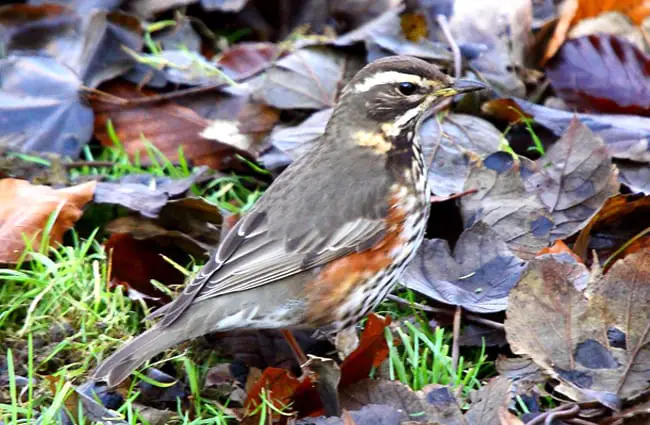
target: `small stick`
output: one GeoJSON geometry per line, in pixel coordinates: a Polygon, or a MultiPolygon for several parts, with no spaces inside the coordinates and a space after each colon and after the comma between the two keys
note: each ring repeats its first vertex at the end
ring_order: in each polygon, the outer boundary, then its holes
{"type": "Polygon", "coordinates": [[[460,78],[462,73],[462,58],[460,50],[452,35],[450,30],[448,21],[446,16],[441,14],[436,15],[436,20],[442,31],[451,49],[453,57],[454,63],[454,78],[460,78]]]}
{"type": "MultiPolygon", "coordinates": [[[[404,305],[411,306],[420,310],[445,315],[452,315],[456,313],[448,309],[431,307],[419,303],[411,302],[395,295],[391,294],[386,298],[404,305]]],[[[504,325],[501,323],[480,317],[480,316],[465,312],[463,316],[466,320],[487,326],[492,328],[501,330],[505,329],[504,325]]]]}
{"type": "Polygon", "coordinates": [[[299,365],[301,367],[307,363],[308,359],[300,346],[290,330],[282,329],[282,333],[299,365]]]}
{"type": "Polygon", "coordinates": [[[458,367],[459,354],[460,346],[459,348],[461,318],[462,316],[462,310],[461,306],[457,306],[455,311],[453,325],[452,355],[452,366],[454,373],[457,371],[458,367]]]}

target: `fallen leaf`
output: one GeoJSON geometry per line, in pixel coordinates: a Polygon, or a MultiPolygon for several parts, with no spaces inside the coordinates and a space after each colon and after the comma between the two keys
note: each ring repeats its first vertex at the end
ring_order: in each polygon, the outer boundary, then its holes
{"type": "Polygon", "coordinates": [[[440,61],[450,60],[451,56],[445,43],[434,42],[426,38],[420,38],[417,42],[409,41],[402,30],[400,14],[404,11],[404,6],[391,8],[376,18],[356,29],[334,40],[333,44],[337,46],[349,46],[359,43],[365,44],[369,61],[382,56],[393,55],[409,55],[427,59],[442,60],[440,61]]]}
{"type": "MultiPolygon", "coordinates": [[[[105,147],[115,145],[107,131],[108,119],[112,122],[117,136],[126,151],[131,157],[138,155],[146,159],[146,141],[150,142],[170,161],[177,161],[179,146],[183,149],[184,157],[197,165],[206,165],[215,169],[227,167],[232,158],[233,148],[228,145],[204,138],[200,134],[211,122],[192,110],[170,101],[126,107],[120,103],[114,104],[94,98],[92,104],[96,114],[94,129],[95,135],[105,147]]],[[[136,95],[135,86],[122,82],[113,82],[102,86],[102,90],[119,97],[127,99],[145,98],[146,95],[136,95]]],[[[149,96],[152,91],[145,91],[149,96]]]]}
{"type": "Polygon", "coordinates": [[[385,329],[390,325],[391,321],[390,315],[384,318],[373,313],[368,316],[365,328],[361,335],[359,346],[341,363],[341,386],[345,386],[365,378],[369,376],[373,368],[379,367],[384,360],[388,357],[389,349],[385,337],[385,329]]]}
{"type": "Polygon", "coordinates": [[[83,83],[73,71],[53,58],[42,56],[10,56],[0,60],[0,145],[14,151],[25,152],[53,152],[76,158],[92,136],[93,112],[80,97],[80,89],[83,83]]]}
{"type": "Polygon", "coordinates": [[[506,244],[511,251],[520,258],[525,259],[532,258],[541,249],[548,245],[553,224],[552,216],[544,206],[535,193],[528,193],[522,179],[522,164],[515,162],[509,153],[499,152],[489,156],[481,163],[472,164],[464,189],[477,189],[475,193],[460,198],[461,213],[465,227],[469,227],[481,221],[489,225],[506,244]]]}
{"type": "Polygon", "coordinates": [[[567,41],[552,60],[547,63],[547,75],[556,93],[570,106],[586,112],[619,113],[650,116],[650,74],[646,71],[650,66],[650,58],[632,44],[616,36],[600,34],[582,37],[567,41]]]}
{"type": "Polygon", "coordinates": [[[620,401],[634,397],[647,389],[650,352],[648,348],[650,323],[650,251],[642,250],[616,262],[607,274],[603,275],[597,271],[592,276],[585,291],[578,289],[574,271],[582,269],[581,276],[589,273],[584,265],[569,260],[566,255],[545,255],[532,261],[525,275],[512,291],[505,324],[508,339],[514,353],[528,355],[549,374],[562,383],[555,389],[577,401],[596,399],[610,408],[617,409],[620,401]]]}
{"type": "Polygon", "coordinates": [[[434,117],[428,119],[423,122],[419,131],[423,152],[427,163],[431,164],[429,168],[428,178],[432,193],[441,196],[446,196],[462,192],[470,167],[470,162],[477,158],[483,159],[492,153],[498,151],[502,138],[501,132],[486,120],[470,115],[450,113],[443,118],[441,123],[434,117]]]}
{"type": "Polygon", "coordinates": [[[259,73],[267,69],[280,54],[279,46],[273,43],[267,43],[263,42],[251,43],[243,42],[235,45],[226,50],[218,57],[217,62],[229,77],[236,80],[243,80],[259,73]]]}
{"type": "Polygon", "coordinates": [[[375,404],[371,404],[362,407],[358,410],[351,411],[345,410],[340,418],[336,417],[324,417],[324,416],[301,419],[296,422],[296,425],[401,425],[402,414],[394,407],[389,405],[375,404]]]}
{"type": "Polygon", "coordinates": [[[487,224],[479,222],[462,233],[452,254],[447,241],[439,239],[425,240],[414,259],[408,266],[401,279],[403,285],[437,301],[452,305],[460,306],[470,311],[487,313],[506,310],[508,293],[517,282],[525,264],[522,260],[514,256],[505,243],[487,224]]]}
{"type": "Polygon", "coordinates": [[[551,234],[552,240],[563,238],[572,234],[585,225],[587,220],[602,207],[607,198],[618,193],[617,169],[612,164],[603,140],[595,135],[576,118],[571,123],[564,134],[546,153],[543,157],[536,161],[536,170],[525,180],[526,190],[530,193],[536,193],[540,201],[552,215],[554,224],[551,234]]]}
{"type": "Polygon", "coordinates": [[[532,18],[532,5],[530,1],[522,0],[510,1],[507,8],[499,1],[486,1],[479,3],[469,0],[455,0],[454,5],[454,13],[450,20],[449,25],[455,41],[472,67],[478,71],[492,86],[496,90],[505,94],[523,97],[526,92],[524,84],[517,74],[516,70],[523,62],[523,50],[518,52],[513,51],[513,46],[517,50],[523,49],[531,32],[532,18]]]}
{"type": "Polygon", "coordinates": [[[343,408],[351,411],[360,409],[368,405],[385,404],[396,408],[400,414],[400,421],[412,421],[416,423],[439,423],[443,425],[466,425],[460,409],[455,398],[447,387],[437,386],[429,386],[416,393],[403,383],[394,381],[365,379],[345,388],[340,391],[341,404],[343,408]]]}
{"type": "Polygon", "coordinates": [[[179,264],[186,264],[192,259],[181,250],[172,246],[162,247],[154,241],[136,239],[131,235],[124,233],[114,233],[104,242],[104,248],[110,258],[111,286],[121,285],[126,287],[132,300],[147,299],[155,301],[159,304],[165,304],[171,300],[168,296],[152,285],[151,280],[153,279],[167,286],[172,285],[183,285],[186,276],[163,258],[163,256],[170,258],[179,264]]]}
{"type": "Polygon", "coordinates": [[[28,181],[13,179],[1,179],[0,184],[0,248],[0,263],[14,263],[18,261],[26,247],[25,239],[30,242],[32,249],[38,250],[42,240],[44,231],[48,232],[49,245],[53,245],[61,242],[64,233],[71,228],[83,213],[82,209],[92,198],[95,187],[95,182],[90,182],[62,189],[55,189],[45,186],[31,185],[28,181]],[[47,229],[48,223],[54,213],[54,218],[51,229],[47,229]]]}
{"type": "Polygon", "coordinates": [[[512,397],[511,390],[512,383],[508,378],[499,376],[490,380],[487,384],[483,386],[473,395],[469,410],[465,414],[465,418],[469,425],[502,425],[500,411],[505,408],[506,410],[512,397]]]}
{"type": "Polygon", "coordinates": [[[362,63],[352,55],[342,53],[329,48],[321,47],[307,47],[298,50],[275,63],[262,77],[262,84],[255,92],[253,97],[279,109],[322,109],[332,107],[335,103],[338,92],[352,75],[361,68],[362,63]]]}
{"type": "Polygon", "coordinates": [[[586,262],[592,249],[598,249],[602,256],[603,251],[607,255],[615,251],[625,242],[648,226],[647,218],[650,213],[650,197],[639,195],[617,195],[608,199],[602,207],[589,221],[579,234],[572,249],[586,262]]]}
{"type": "Polygon", "coordinates": [[[585,19],[577,23],[570,31],[568,35],[569,40],[590,35],[605,34],[614,35],[629,42],[634,45],[640,50],[649,53],[650,46],[646,45],[641,27],[635,26],[633,22],[621,12],[605,12],[595,17],[585,19]]]}
{"type": "Polygon", "coordinates": [[[266,141],[282,153],[285,159],[279,159],[277,155],[270,157],[268,153],[262,155],[260,159],[266,165],[273,169],[287,165],[312,147],[316,141],[325,131],[325,127],[331,116],[334,108],[329,108],[316,112],[296,126],[277,125],[272,131],[266,141]]]}
{"type": "Polygon", "coordinates": [[[566,38],[567,33],[572,26],[583,19],[597,16],[604,12],[615,11],[619,11],[623,13],[637,24],[650,14],[650,6],[646,0],[608,0],[604,1],[582,0],[567,0],[562,5],[558,23],[557,24],[552,38],[547,47],[544,57],[543,63],[553,57],[563,44],[566,38]]]}
{"type": "MultiPolygon", "coordinates": [[[[5,44],[5,53],[14,54],[18,53],[36,56],[46,54],[65,66],[82,81],[85,86],[95,88],[102,82],[117,77],[133,66],[133,60],[124,52],[123,45],[134,51],[139,51],[143,48],[142,32],[140,20],[134,16],[119,12],[109,12],[103,9],[93,9],[82,15],[66,7],[52,4],[34,5],[15,4],[0,8],[0,24],[6,32],[5,44]]],[[[43,75],[44,78],[52,79],[51,75],[43,75]]]]}
{"type": "Polygon", "coordinates": [[[482,110],[491,116],[506,120],[510,117],[520,117],[509,108],[514,107],[533,117],[535,122],[550,130],[557,136],[561,136],[566,132],[572,121],[576,118],[585,125],[597,136],[602,137],[612,158],[636,161],[644,163],[650,163],[650,118],[633,115],[624,115],[575,113],[551,108],[531,103],[521,99],[500,99],[493,101],[489,101],[482,105],[482,110]]]}
{"type": "Polygon", "coordinates": [[[647,194],[650,194],[650,167],[646,164],[630,162],[631,161],[621,161],[616,163],[619,170],[619,178],[622,184],[623,184],[629,188],[631,192],[639,192],[647,194]]]}
{"type": "Polygon", "coordinates": [[[178,179],[173,179],[166,177],[157,177],[146,174],[127,175],[115,182],[98,182],[93,199],[94,203],[119,205],[138,212],[146,217],[155,218],[171,198],[176,198],[182,195],[188,194],[190,188],[200,177],[206,174],[207,167],[201,167],[189,177],[178,179]]]}

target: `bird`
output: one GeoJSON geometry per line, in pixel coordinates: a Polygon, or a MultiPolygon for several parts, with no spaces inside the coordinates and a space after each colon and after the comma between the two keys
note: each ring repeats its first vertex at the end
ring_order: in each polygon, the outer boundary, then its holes
{"type": "Polygon", "coordinates": [[[230,230],[207,262],[173,301],[153,312],[148,318],[158,320],[152,327],[128,342],[102,362],[92,376],[114,388],[150,358],[184,341],[210,333],[246,329],[318,329],[327,335],[332,335],[357,323],[380,303],[391,290],[423,239],[429,212],[430,196],[425,161],[418,134],[420,124],[435,106],[451,96],[484,88],[482,83],[451,78],[426,61],[410,56],[389,56],[372,62],[360,69],[343,88],[322,136],[278,176],[256,203],[230,230]]]}

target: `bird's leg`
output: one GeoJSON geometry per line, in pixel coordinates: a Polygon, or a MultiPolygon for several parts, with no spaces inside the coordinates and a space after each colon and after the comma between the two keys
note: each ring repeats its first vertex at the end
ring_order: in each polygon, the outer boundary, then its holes
{"type": "Polygon", "coordinates": [[[294,356],[302,370],[303,365],[305,365],[308,361],[307,357],[293,335],[290,330],[284,328],[281,332],[288,344],[294,356]]]}

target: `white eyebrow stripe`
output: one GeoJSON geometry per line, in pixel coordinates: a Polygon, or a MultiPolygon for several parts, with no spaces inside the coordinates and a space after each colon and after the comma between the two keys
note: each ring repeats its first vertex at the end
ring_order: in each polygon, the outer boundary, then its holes
{"type": "Polygon", "coordinates": [[[353,91],[358,93],[367,91],[378,85],[385,84],[407,82],[422,85],[422,77],[413,74],[409,74],[396,71],[384,71],[386,72],[381,72],[367,78],[353,86],[353,91]]]}

